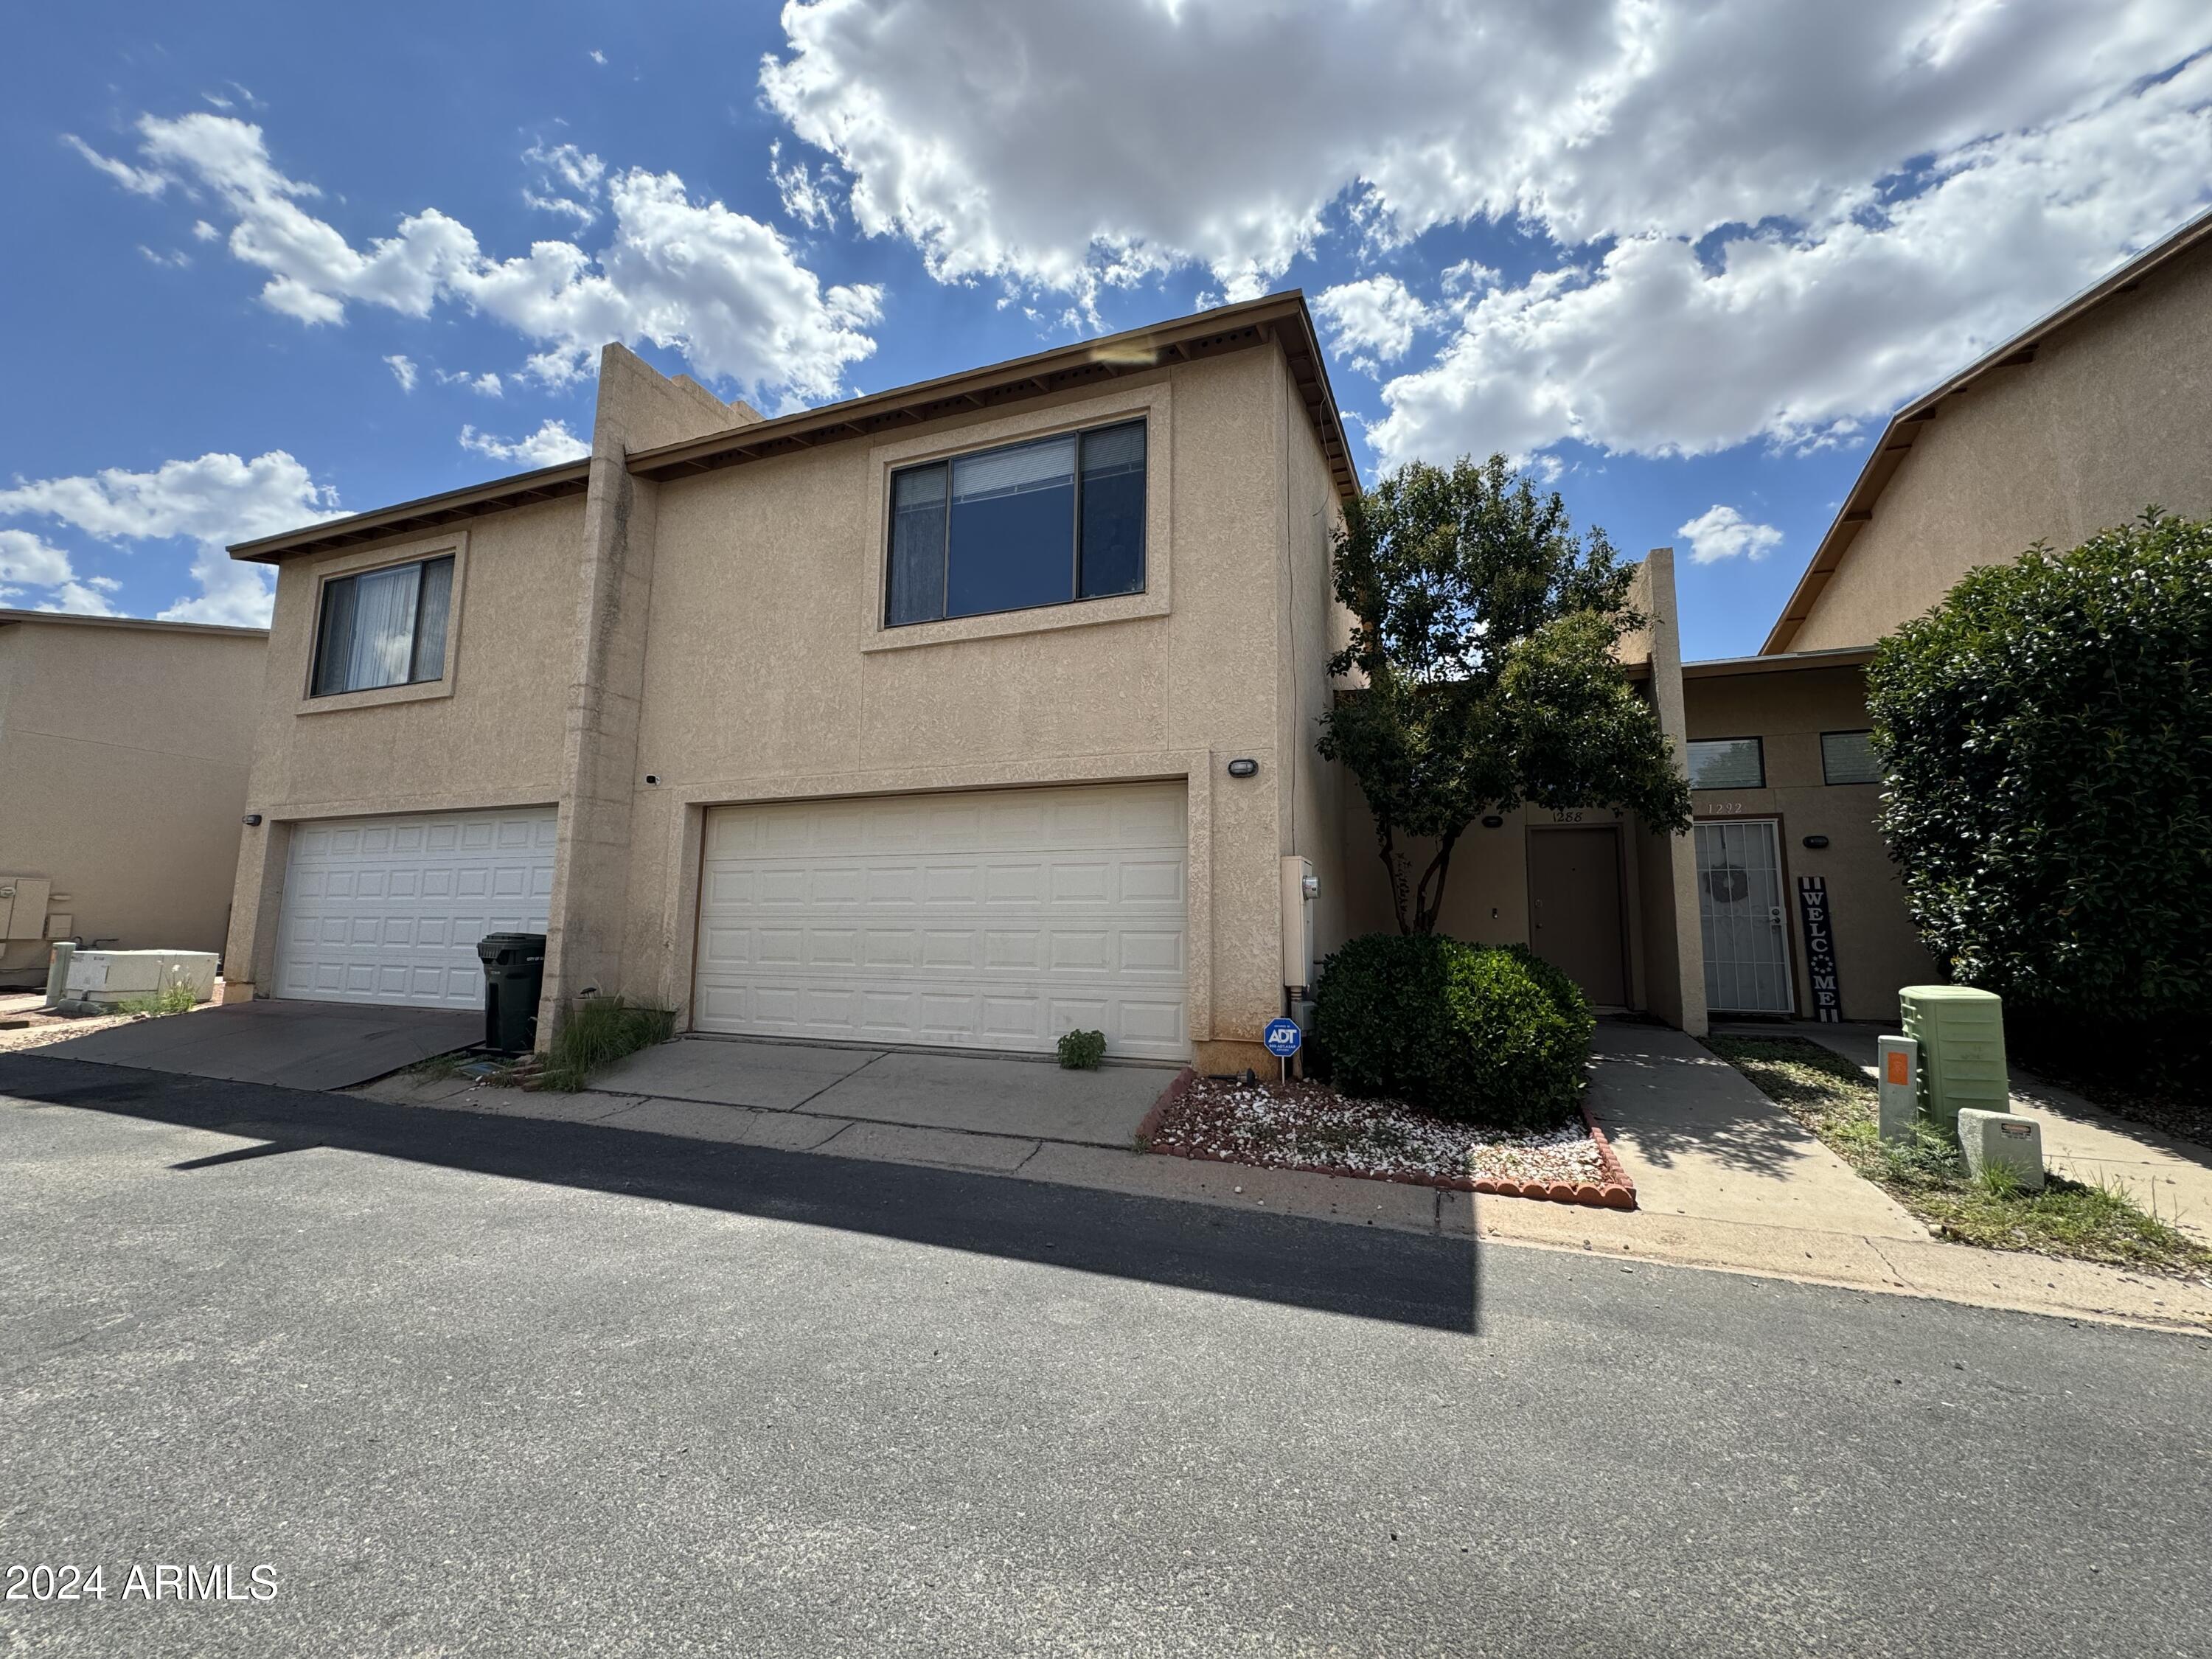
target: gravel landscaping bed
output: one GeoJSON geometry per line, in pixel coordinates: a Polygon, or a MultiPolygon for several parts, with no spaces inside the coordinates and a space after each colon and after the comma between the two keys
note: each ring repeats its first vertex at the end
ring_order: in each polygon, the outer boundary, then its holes
{"type": "Polygon", "coordinates": [[[1580,1116],[1550,1129],[1530,1132],[1494,1132],[1448,1121],[1399,1103],[1355,1099],[1319,1082],[1263,1080],[1255,1085],[1198,1076],[1160,1109],[1149,1139],[1150,1150],[1188,1158],[1461,1188],[1601,1188],[1620,1178],[1580,1116]]]}

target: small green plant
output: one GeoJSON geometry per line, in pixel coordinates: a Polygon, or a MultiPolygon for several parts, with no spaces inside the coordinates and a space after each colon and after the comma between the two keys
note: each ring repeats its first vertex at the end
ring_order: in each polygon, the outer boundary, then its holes
{"type": "Polygon", "coordinates": [[[182,978],[174,978],[160,991],[151,997],[133,1000],[119,1005],[122,1012],[138,1016],[164,1016],[191,1012],[198,1005],[199,1000],[192,986],[182,978]]]}
{"type": "Polygon", "coordinates": [[[672,1010],[634,1005],[621,998],[593,998],[584,1002],[562,1023],[533,1085],[541,1090],[569,1092],[582,1089],[594,1073],[620,1058],[670,1039],[674,1035],[675,1016],[672,1010]]]}
{"type": "Polygon", "coordinates": [[[1574,1112],[1595,1023],[1581,992],[1566,975],[1521,946],[1481,946],[1442,935],[1376,933],[1349,940],[1326,963],[1316,995],[1315,1041],[1328,1058],[1331,1079],[1345,1093],[1368,1098],[1395,1098],[1467,1122],[1504,1129],[1549,1126],[1574,1112]]]}
{"type": "Polygon", "coordinates": [[[1074,1030],[1060,1037],[1057,1047],[1060,1065],[1066,1069],[1098,1069],[1105,1053],[1106,1040],[1103,1031],[1074,1030]]]}

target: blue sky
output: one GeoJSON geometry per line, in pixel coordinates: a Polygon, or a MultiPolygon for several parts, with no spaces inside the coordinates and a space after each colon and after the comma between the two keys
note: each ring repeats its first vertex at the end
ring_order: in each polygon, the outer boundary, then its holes
{"type": "Polygon", "coordinates": [[[1887,0],[1811,11],[1752,0],[1332,5],[1319,0],[1104,0],[1091,8],[1012,7],[973,0],[827,0],[788,7],[199,7],[83,5],[24,14],[0,120],[0,200],[15,232],[0,289],[14,331],[0,428],[0,602],[246,622],[266,617],[264,575],[222,559],[220,544],[561,459],[589,427],[591,348],[610,337],[771,411],[887,386],[1290,285],[1315,302],[1365,477],[1399,460],[1504,449],[1541,471],[1624,550],[1675,544],[1690,655],[1754,651],[1889,410],[2203,207],[2212,172],[2212,25],[2197,3],[1887,0]]]}

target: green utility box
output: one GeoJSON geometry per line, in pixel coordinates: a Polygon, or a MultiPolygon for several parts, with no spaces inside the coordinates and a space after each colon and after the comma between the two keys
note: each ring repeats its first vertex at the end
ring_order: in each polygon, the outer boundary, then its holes
{"type": "Polygon", "coordinates": [[[1899,994],[1905,1032],[1919,1044],[1922,1109],[1938,1123],[1955,1132],[1958,1112],[1963,1108],[2002,1114],[2010,1111],[2001,999],[1994,994],[1965,986],[1905,987],[1899,994]]]}

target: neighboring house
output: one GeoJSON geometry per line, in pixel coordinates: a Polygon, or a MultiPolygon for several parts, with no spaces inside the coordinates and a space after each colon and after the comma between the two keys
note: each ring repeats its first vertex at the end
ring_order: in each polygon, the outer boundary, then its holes
{"type": "Polygon", "coordinates": [[[1340,775],[1313,750],[1338,628],[1328,577],[1331,529],[1357,483],[1306,307],[1293,293],[768,421],[608,348],[589,459],[242,545],[234,554],[277,567],[270,655],[231,935],[234,975],[274,996],[473,1007],[482,995],[474,944],[490,930],[546,931],[548,1012],[596,992],[672,1006],[698,1031],[1042,1051],[1071,1027],[1103,1029],[1114,1055],[1266,1064],[1260,1029],[1281,1009],[1282,856],[1315,866],[1316,953],[1346,934],[1340,775]]]}
{"type": "Polygon", "coordinates": [[[2010,562],[2037,540],[2063,550],[2156,505],[2194,517],[2212,514],[2212,214],[2196,220],[1899,412],[1889,422],[1758,657],[1684,666],[1707,996],[1715,1011],[1814,1015],[1832,993],[1847,1019],[1891,1019],[1900,986],[1942,975],[1919,944],[1905,908],[1900,877],[1872,823],[1880,787],[1866,752],[1863,667],[1880,638],[1934,606],[1972,568],[2010,562]],[[1801,888],[1808,877],[1822,884],[1834,970],[1818,986],[1808,964],[1801,888]]]}
{"type": "Polygon", "coordinates": [[[263,630],[0,609],[0,988],[43,985],[51,940],[117,947],[222,951],[238,855],[252,738],[258,721],[267,635],[263,630]]]}

